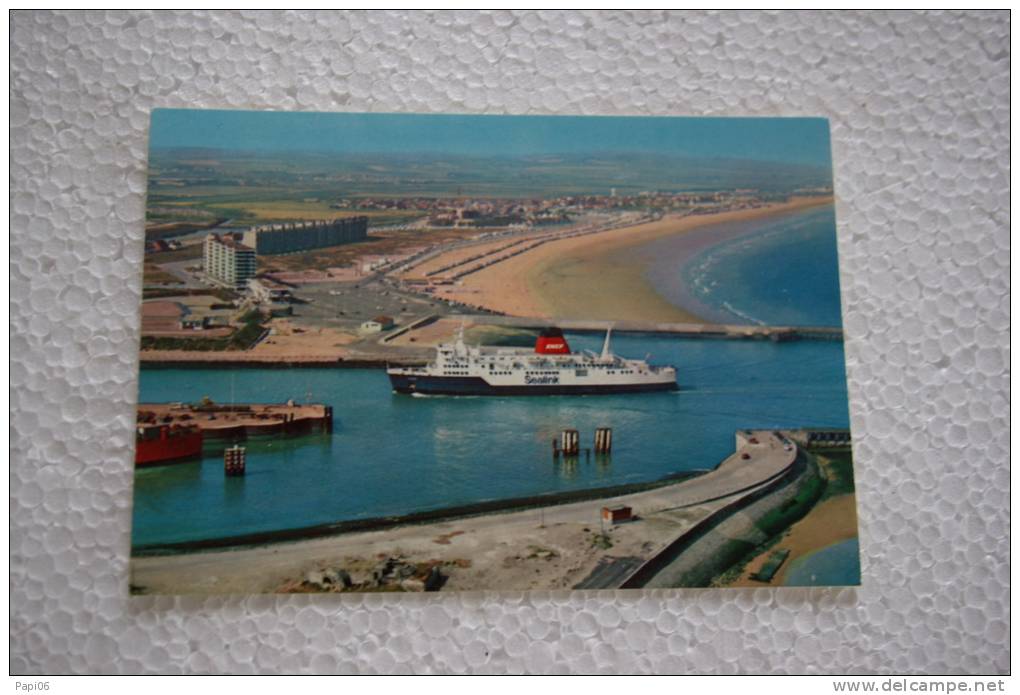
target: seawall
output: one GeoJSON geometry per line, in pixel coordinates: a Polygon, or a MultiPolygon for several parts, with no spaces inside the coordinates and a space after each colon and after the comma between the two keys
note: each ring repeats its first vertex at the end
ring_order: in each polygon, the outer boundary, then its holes
{"type": "Polygon", "coordinates": [[[621,584],[619,588],[643,588],[707,587],[713,579],[727,570],[754,548],[770,538],[756,524],[769,513],[781,508],[795,498],[800,487],[808,477],[818,477],[820,473],[812,457],[799,450],[795,465],[782,476],[734,503],[718,510],[698,523],[637,569],[621,584]]]}
{"type": "Polygon", "coordinates": [[[376,517],[321,524],[297,528],[260,532],[217,538],[140,545],[132,547],[132,555],[137,557],[186,553],[199,551],[267,545],[273,543],[311,539],[354,532],[384,530],[399,527],[502,513],[506,513],[592,500],[598,500],[650,490],[676,484],[704,474],[709,471],[692,471],[671,475],[655,481],[498,500],[392,516],[376,517]]]}

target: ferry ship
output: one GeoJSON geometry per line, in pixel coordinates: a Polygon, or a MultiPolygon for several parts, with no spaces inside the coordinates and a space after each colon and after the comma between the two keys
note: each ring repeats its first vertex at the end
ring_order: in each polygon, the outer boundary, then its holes
{"type": "Polygon", "coordinates": [[[610,346],[611,328],[607,331],[601,354],[588,351],[573,353],[559,328],[547,328],[540,333],[533,350],[499,347],[491,348],[465,345],[461,326],[454,343],[439,345],[434,360],[423,367],[388,367],[387,372],[394,391],[400,393],[438,395],[587,395],[677,390],[676,371],[673,366],[651,366],[643,360],[628,359],[613,354],[610,346]]]}

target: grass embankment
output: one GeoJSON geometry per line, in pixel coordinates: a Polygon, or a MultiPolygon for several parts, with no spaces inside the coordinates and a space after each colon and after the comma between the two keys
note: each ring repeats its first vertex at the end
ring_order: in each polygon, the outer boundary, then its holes
{"type": "Polygon", "coordinates": [[[845,494],[850,494],[855,492],[852,455],[850,447],[841,448],[818,452],[817,456],[828,481],[822,501],[845,494]]]}
{"type": "MultiPolygon", "coordinates": [[[[696,564],[683,573],[671,586],[684,587],[702,587],[724,585],[740,574],[746,564],[760,552],[760,545],[751,539],[775,536],[806,515],[817,502],[824,490],[826,483],[816,461],[809,454],[801,453],[802,461],[797,464],[804,467],[793,494],[788,496],[778,507],[765,514],[750,527],[740,531],[737,537],[728,537],[711,551],[711,559],[696,564]],[[720,568],[729,568],[720,575],[720,568]]],[[[752,504],[761,505],[766,500],[758,499],[752,504]]],[[[786,495],[785,490],[774,494],[786,495]]],[[[706,533],[714,529],[714,524],[706,533]]]]}
{"type": "Polygon", "coordinates": [[[242,351],[251,348],[261,336],[266,329],[262,322],[262,315],[256,310],[251,310],[242,319],[242,326],[229,336],[224,338],[186,338],[143,336],[141,342],[141,350],[178,350],[201,351],[242,351]]]}
{"type": "Polygon", "coordinates": [[[778,508],[772,510],[757,521],[756,526],[767,535],[773,536],[781,532],[805,516],[808,512],[822,497],[827,486],[827,481],[815,468],[816,474],[808,476],[801,482],[795,495],[781,504],[778,508]]]}
{"type": "MultiPolygon", "coordinates": [[[[814,457],[819,475],[804,481],[795,496],[776,509],[763,516],[756,524],[761,531],[769,536],[767,541],[756,546],[745,542],[741,553],[734,543],[733,552],[734,562],[728,570],[714,579],[712,586],[745,585],[761,586],[761,582],[746,582],[749,570],[761,565],[774,548],[780,545],[787,545],[794,531],[809,523],[817,515],[826,517],[834,511],[841,517],[854,511],[853,497],[854,485],[851,449],[847,447],[834,449],[818,449],[808,455],[814,457]],[[850,499],[849,507],[844,503],[850,499]]],[[[773,579],[772,584],[780,586],[786,567],[804,552],[798,552],[800,543],[795,543],[790,546],[794,551],[773,579]]],[[[835,529],[846,524],[835,524],[830,526],[836,535],[845,535],[835,529]]]]}

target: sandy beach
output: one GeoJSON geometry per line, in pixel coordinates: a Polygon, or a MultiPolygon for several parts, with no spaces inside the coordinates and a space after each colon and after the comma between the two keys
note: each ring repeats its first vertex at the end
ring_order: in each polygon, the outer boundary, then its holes
{"type": "Polygon", "coordinates": [[[834,544],[857,537],[856,499],[854,494],[844,494],[823,501],[787,531],[779,542],[749,562],[740,576],[726,586],[739,587],[760,587],[767,584],[751,579],[750,575],[759,570],[773,550],[781,548],[791,550],[790,554],[768,586],[782,586],[789,568],[799,558],[834,544]]]}
{"type": "MultiPolygon", "coordinates": [[[[761,207],[706,215],[670,216],[653,222],[549,242],[524,253],[463,278],[459,287],[449,290],[439,289],[438,295],[512,315],[556,319],[632,320],[670,322],[705,322],[692,312],[673,305],[657,293],[644,275],[650,261],[635,253],[644,244],[665,237],[684,234],[713,225],[766,218],[832,203],[832,197],[803,197],[761,207]]],[[[712,239],[701,237],[678,249],[677,264],[713,243],[712,239]]]]}

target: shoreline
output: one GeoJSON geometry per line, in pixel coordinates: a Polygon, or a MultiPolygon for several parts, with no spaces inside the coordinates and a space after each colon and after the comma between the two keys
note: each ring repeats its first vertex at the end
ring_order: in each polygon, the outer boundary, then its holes
{"type": "MultiPolygon", "coordinates": [[[[456,290],[437,292],[438,296],[472,303],[503,314],[544,318],[549,320],[574,318],[617,320],[623,317],[634,320],[709,323],[687,308],[677,307],[658,293],[645,275],[652,260],[640,257],[640,249],[652,242],[725,224],[763,220],[833,203],[832,196],[795,198],[786,203],[771,204],[756,208],[703,215],[672,217],[578,237],[556,240],[468,276],[456,290]]],[[[713,244],[709,243],[691,250],[683,260],[713,244]]]]}
{"type": "MultiPolygon", "coordinates": [[[[652,557],[699,523],[748,497],[771,487],[793,469],[797,459],[772,432],[756,431],[757,439],[738,440],[736,450],[714,468],[682,480],[663,478],[639,491],[613,495],[617,489],[575,491],[587,498],[550,505],[548,496],[533,498],[533,505],[498,513],[485,510],[467,517],[451,518],[442,511],[432,512],[440,518],[313,538],[296,539],[277,543],[186,552],[138,554],[133,548],[130,566],[130,582],[132,594],[224,594],[308,591],[306,584],[324,572],[344,570],[352,579],[357,591],[410,590],[401,586],[380,587],[374,582],[382,562],[443,568],[445,590],[491,590],[568,589],[582,583],[589,588],[611,588],[619,585],[639,563],[652,557]],[[629,505],[635,514],[629,523],[601,522],[600,508],[629,505]]],[[[495,500],[484,505],[506,504],[495,500]]]]}
{"type": "MultiPolygon", "coordinates": [[[[759,222],[833,204],[832,196],[793,198],[785,203],[771,203],[760,207],[705,214],[673,216],[578,236],[553,240],[464,277],[457,286],[440,286],[435,292],[435,297],[473,304],[507,318],[528,318],[545,323],[572,320],[634,323],[630,330],[657,333],[656,324],[671,324],[663,333],[686,333],[680,324],[700,327],[690,331],[691,337],[747,337],[735,335],[715,335],[708,327],[728,327],[716,319],[721,316],[682,288],[673,287],[674,301],[668,300],[648,275],[656,259],[655,248],[668,242],[671,259],[678,268],[706,249],[755,233],[759,222]]],[[[405,366],[423,363],[428,355],[368,350],[359,355],[352,337],[328,328],[296,332],[281,330],[249,351],[140,350],[141,368],[163,369],[183,367],[290,368],[382,368],[388,365],[405,366]]],[[[752,323],[728,325],[733,329],[752,327],[779,328],[752,323]]],[[[281,323],[280,329],[289,329],[290,321],[281,323]]],[[[784,327],[810,331],[811,327],[784,327]]],[[[482,322],[493,315],[481,313],[482,322]]],[[[629,330],[618,325],[619,333],[629,330]]]]}
{"type": "Polygon", "coordinates": [[[748,562],[739,576],[723,586],[729,587],[783,587],[790,567],[798,560],[836,544],[858,538],[856,510],[856,498],[854,493],[846,493],[823,500],[814,506],[806,516],[788,528],[775,542],[748,562]],[[769,583],[751,579],[751,575],[758,571],[774,550],[780,547],[788,548],[792,551],[769,583]]]}
{"type": "MultiPolygon", "coordinates": [[[[185,368],[206,369],[229,368],[260,369],[318,368],[359,369],[380,369],[390,366],[412,366],[426,363],[432,356],[433,341],[418,342],[418,347],[410,348],[395,343],[385,354],[350,355],[343,357],[329,357],[289,355],[281,356],[254,355],[245,351],[225,352],[177,351],[140,351],[140,369],[170,369],[185,368]],[[402,350],[408,354],[397,354],[392,350],[402,350]]],[[[731,325],[705,323],[663,323],[576,321],[565,319],[558,323],[566,332],[603,334],[610,322],[616,334],[672,336],[682,339],[717,340],[772,340],[778,342],[794,340],[843,340],[843,332],[841,327],[809,326],[785,326],[731,325]]],[[[471,316],[475,326],[495,330],[499,328],[520,328],[526,330],[538,330],[549,322],[543,319],[518,319],[511,317],[485,317],[471,316]]]]}
{"type": "Polygon", "coordinates": [[[677,472],[654,481],[634,483],[486,501],[397,515],[345,520],[295,528],[256,532],[217,538],[145,544],[131,547],[131,557],[161,557],[207,551],[248,549],[268,546],[279,543],[295,542],[369,531],[380,531],[402,527],[419,525],[554,507],[579,502],[599,500],[653,490],[684,482],[709,472],[708,470],[677,472]]]}
{"type": "Polygon", "coordinates": [[[708,321],[721,323],[744,322],[748,325],[768,325],[735,309],[725,302],[722,307],[703,300],[694,292],[690,284],[690,266],[695,259],[723,249],[735,242],[743,242],[776,235],[776,230],[768,225],[777,220],[790,220],[827,206],[826,202],[812,205],[812,201],[805,201],[805,205],[770,212],[757,217],[731,220],[694,228],[684,234],[665,236],[626,252],[636,262],[644,264],[644,274],[653,290],[667,301],[684,307],[708,321]],[[668,264],[660,263],[659,258],[670,260],[668,264]]]}
{"type": "MultiPolygon", "coordinates": [[[[793,584],[787,583],[787,575],[796,569],[800,569],[800,563],[809,561],[825,551],[832,549],[847,543],[858,542],[858,553],[857,557],[858,565],[858,577],[859,575],[859,536],[836,541],[824,546],[800,555],[791,562],[784,563],[783,571],[777,574],[782,580],[782,586],[791,588],[800,587],[829,586],[826,584],[793,584]]],[[[854,584],[848,584],[848,586],[854,586],[854,584]]]]}

